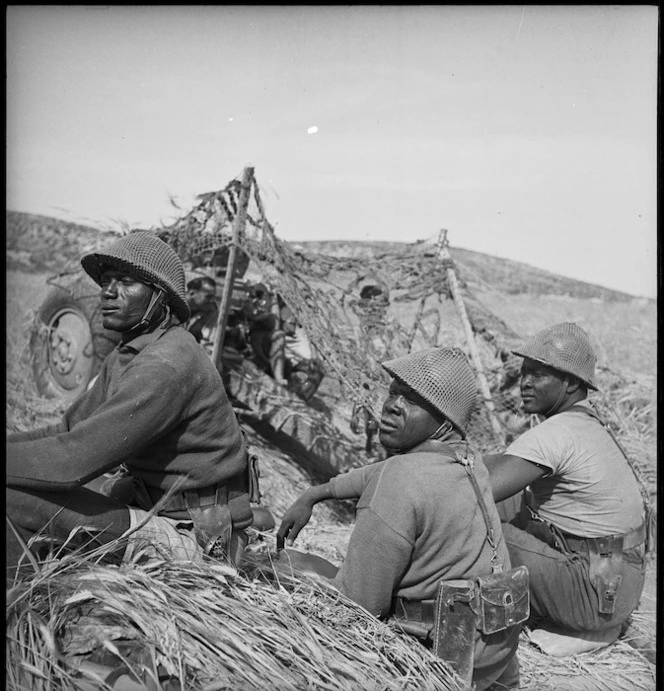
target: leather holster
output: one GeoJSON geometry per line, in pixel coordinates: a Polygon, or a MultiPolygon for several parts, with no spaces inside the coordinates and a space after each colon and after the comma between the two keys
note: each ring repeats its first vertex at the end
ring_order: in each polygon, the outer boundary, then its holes
{"type": "Polygon", "coordinates": [[[474,661],[475,640],[477,632],[477,616],[471,606],[475,598],[475,583],[470,580],[463,580],[440,581],[436,601],[432,651],[451,665],[455,672],[470,685],[472,680],[474,661]]]}

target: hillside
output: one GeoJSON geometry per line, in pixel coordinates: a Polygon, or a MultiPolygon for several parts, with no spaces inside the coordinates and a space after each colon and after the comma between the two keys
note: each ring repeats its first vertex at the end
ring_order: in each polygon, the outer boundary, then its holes
{"type": "MultiPolygon", "coordinates": [[[[28,272],[59,272],[76,263],[83,253],[104,243],[116,233],[47,216],[11,211],[6,211],[6,269],[28,272]]],[[[456,263],[460,280],[475,290],[491,289],[507,295],[552,295],[609,302],[630,302],[635,296],[577,280],[556,275],[522,263],[452,246],[451,251],[456,263]]],[[[410,243],[339,241],[304,241],[288,243],[295,249],[307,254],[316,254],[334,257],[370,258],[378,261],[383,254],[391,254],[410,243]]],[[[422,243],[422,252],[435,252],[433,245],[422,243]]]]}

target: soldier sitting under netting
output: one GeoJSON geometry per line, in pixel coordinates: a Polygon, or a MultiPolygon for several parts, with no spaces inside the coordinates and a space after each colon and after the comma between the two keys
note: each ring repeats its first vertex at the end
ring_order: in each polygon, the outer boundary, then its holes
{"type": "Polygon", "coordinates": [[[187,283],[187,302],[191,314],[184,327],[195,337],[196,341],[206,346],[211,346],[212,336],[217,325],[218,313],[218,307],[216,301],[216,283],[213,278],[206,276],[199,276],[194,278],[187,283]]]}
{"type": "Polygon", "coordinates": [[[67,409],[60,424],[8,437],[6,452],[7,565],[14,568],[22,556],[21,537],[40,553],[35,536],[76,549],[98,547],[130,532],[127,541],[117,543],[117,553],[105,555],[111,559],[149,557],[200,561],[204,552],[236,562],[241,557],[252,512],[249,501],[249,462],[243,435],[216,368],[192,335],[181,326],[191,314],[185,298],[185,277],[182,263],[172,248],[151,232],[132,232],[103,250],[83,256],[81,265],[99,286],[103,327],[121,334],[121,341],[104,362],[95,383],[67,409]],[[113,482],[104,475],[121,465],[123,470],[113,482]]]}
{"type": "Polygon", "coordinates": [[[544,631],[578,638],[581,650],[612,642],[638,604],[644,583],[647,528],[639,485],[621,448],[603,425],[587,397],[588,389],[597,390],[594,381],[596,358],[586,333],[574,323],[560,323],[536,333],[515,355],[522,357],[520,390],[525,412],[546,418],[509,445],[504,453],[485,457],[494,493],[504,525],[503,529],[513,565],[526,565],[530,574],[533,625],[540,624],[544,631]]]}
{"type": "Polygon", "coordinates": [[[245,306],[245,315],[249,325],[249,333],[248,338],[252,353],[252,361],[262,370],[284,386],[288,385],[296,394],[306,401],[310,400],[318,388],[324,376],[324,369],[319,359],[312,357],[311,346],[293,313],[280,296],[276,296],[262,283],[257,283],[250,288],[250,294],[245,306]]]}
{"type": "MultiPolygon", "coordinates": [[[[278,530],[277,546],[291,545],[311,516],[313,505],[322,500],[358,498],[357,515],[345,560],[331,583],[378,618],[395,620],[395,625],[414,635],[454,667],[457,672],[480,691],[499,681],[502,688],[517,688],[519,677],[517,651],[520,622],[527,616],[528,584],[526,570],[512,571],[486,469],[481,458],[464,438],[477,397],[477,384],[464,352],[455,348],[432,348],[382,363],[393,379],[382,410],[379,440],[390,456],[385,460],[340,474],[325,484],[308,488],[287,511],[278,530]],[[488,584],[494,585],[494,598],[485,598],[488,584]],[[487,601],[500,604],[487,616],[487,601]],[[510,601],[509,612],[501,604],[510,601]]],[[[279,561],[306,570],[312,562],[307,555],[286,549],[279,561]]],[[[322,570],[319,557],[313,568],[323,575],[334,576],[334,567],[322,570]]]]}

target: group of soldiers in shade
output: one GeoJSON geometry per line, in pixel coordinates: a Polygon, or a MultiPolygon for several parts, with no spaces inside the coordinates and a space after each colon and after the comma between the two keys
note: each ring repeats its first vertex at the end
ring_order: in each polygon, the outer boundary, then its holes
{"type": "MultiPolygon", "coordinates": [[[[519,687],[518,642],[521,627],[549,627],[569,636],[608,641],[616,639],[639,601],[644,582],[647,533],[646,507],[631,467],[587,397],[595,388],[596,357],[586,334],[577,324],[561,322],[532,335],[515,354],[522,358],[520,389],[524,411],[543,420],[494,455],[479,456],[466,432],[477,397],[476,376],[460,348],[430,348],[381,363],[392,379],[384,400],[378,435],[386,457],[308,488],[283,515],[276,537],[282,568],[316,570],[336,588],[381,620],[390,620],[446,661],[478,691],[519,687]],[[342,566],[311,564],[307,555],[291,547],[318,502],[337,499],[356,499],[356,520],[342,566]]],[[[253,515],[250,502],[257,480],[242,431],[217,370],[191,326],[192,286],[187,294],[183,264],[171,248],[151,232],[135,231],[82,258],[82,267],[99,286],[103,326],[120,334],[120,343],[106,359],[93,385],[70,406],[58,424],[7,437],[6,508],[13,530],[7,532],[7,577],[21,578],[26,560],[15,530],[40,558],[57,542],[81,549],[108,543],[107,559],[122,563],[156,558],[199,562],[214,557],[241,568],[253,515]]],[[[253,351],[271,356],[255,336],[253,351]]],[[[288,381],[286,372],[271,370],[275,378],[288,381]]]]}

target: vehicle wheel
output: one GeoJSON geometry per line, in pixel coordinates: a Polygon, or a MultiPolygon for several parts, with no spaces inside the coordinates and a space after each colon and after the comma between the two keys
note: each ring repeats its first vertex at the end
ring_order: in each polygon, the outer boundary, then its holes
{"type": "Polygon", "coordinates": [[[98,292],[76,290],[76,284],[70,290],[60,287],[53,287],[40,307],[30,341],[33,374],[38,391],[45,396],[73,399],[85,391],[89,383],[98,372],[104,359],[119,341],[119,336],[102,328],[98,292]]]}

